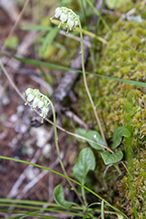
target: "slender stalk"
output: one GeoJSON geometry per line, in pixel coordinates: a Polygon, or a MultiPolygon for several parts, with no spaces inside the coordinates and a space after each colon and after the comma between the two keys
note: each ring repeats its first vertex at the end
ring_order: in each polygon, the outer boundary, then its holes
{"type": "Polygon", "coordinates": [[[92,106],[94,113],[96,119],[101,133],[105,146],[107,146],[107,144],[103,130],[98,116],[95,108],[94,103],[91,96],[87,83],[86,75],[85,71],[84,58],[83,44],[83,40],[82,29],[79,17],[78,18],[80,32],[81,44],[81,55],[82,63],[83,79],[86,91],[92,106]]]}
{"type": "MultiPolygon", "coordinates": [[[[56,119],[55,110],[53,105],[51,101],[48,99],[52,109],[53,114],[54,126],[55,141],[57,151],[61,167],[65,176],[67,176],[66,170],[65,169],[60,155],[60,151],[58,143],[58,137],[56,123],[56,119]]],[[[84,207],[84,203],[81,198],[76,189],[71,181],[67,179],[69,184],[70,184],[70,185],[74,190],[78,198],[84,207]]]]}
{"type": "MultiPolygon", "coordinates": [[[[87,208],[88,204],[86,198],[85,191],[84,187],[81,187],[83,199],[85,205],[87,208]]],[[[82,184],[84,185],[84,180],[83,178],[82,184]]]]}

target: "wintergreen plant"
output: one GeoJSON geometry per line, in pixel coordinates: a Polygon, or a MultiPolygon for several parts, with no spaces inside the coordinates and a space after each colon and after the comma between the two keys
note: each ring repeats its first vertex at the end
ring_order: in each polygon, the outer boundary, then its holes
{"type": "Polygon", "coordinates": [[[51,21],[54,17],[60,19],[60,23],[58,27],[59,29],[62,23],[68,22],[67,23],[66,27],[68,28],[67,30],[67,34],[69,30],[74,30],[77,25],[79,25],[80,36],[81,42],[80,40],[81,46],[81,61],[82,63],[83,79],[86,90],[88,96],[93,109],[94,114],[100,130],[104,143],[105,146],[107,146],[107,144],[104,133],[103,132],[101,124],[98,116],[96,111],[96,107],[95,106],[89,90],[87,83],[85,70],[84,59],[83,41],[82,29],[80,19],[78,15],[70,9],[69,9],[65,7],[57,7],[55,11],[55,15],[51,18],[50,17],[51,21]]]}
{"type": "MultiPolygon", "coordinates": [[[[50,99],[39,91],[38,89],[27,88],[27,89],[24,94],[25,95],[27,96],[27,100],[25,104],[26,106],[28,103],[30,104],[32,108],[30,109],[34,110],[35,108],[39,110],[39,114],[42,118],[42,122],[41,120],[42,124],[45,117],[46,118],[49,111],[49,105],[51,105],[52,110],[53,114],[54,126],[55,142],[58,155],[61,167],[65,176],[67,176],[66,170],[65,169],[61,158],[60,151],[58,143],[58,139],[56,123],[56,119],[55,110],[53,105],[50,99]]],[[[70,185],[73,189],[78,197],[81,203],[83,204],[83,202],[76,189],[70,180],[68,180],[68,181],[70,185]]]]}
{"type": "MultiPolygon", "coordinates": [[[[30,104],[32,110],[37,109],[39,110],[39,113],[42,118],[42,122],[47,116],[48,111],[49,113],[49,106],[50,104],[53,112],[54,126],[55,139],[56,147],[58,154],[61,166],[65,176],[64,176],[68,181],[77,195],[82,204],[82,210],[85,211],[85,209],[89,208],[89,212],[87,210],[86,216],[91,214],[90,213],[90,209],[87,202],[86,198],[85,189],[86,189],[95,195],[102,200],[101,207],[101,214],[104,215],[104,207],[103,209],[104,202],[108,207],[112,207],[110,204],[94,192],[88,188],[84,185],[86,181],[86,176],[90,169],[94,171],[96,165],[96,161],[95,156],[91,148],[87,147],[83,149],[82,149],[76,162],[73,168],[73,172],[74,176],[80,183],[78,183],[74,180],[68,177],[62,161],[61,159],[59,147],[58,143],[58,139],[56,125],[56,120],[55,111],[52,103],[48,97],[44,95],[37,89],[28,88],[25,92],[24,95],[26,95],[27,99],[25,105],[30,104]],[[72,183],[72,181],[76,183],[81,186],[82,190],[81,189],[82,193],[83,201],[82,199],[78,193],[76,189],[72,183]]],[[[57,204],[62,207],[67,209],[72,207],[76,205],[76,203],[66,201],[64,198],[64,192],[63,187],[59,184],[54,190],[54,198],[57,204]]],[[[103,142],[102,138],[97,132],[93,131],[88,131],[90,132],[85,133],[89,139],[97,141],[99,144],[103,142]]],[[[116,157],[116,152],[115,155],[109,158],[109,154],[103,155],[103,159],[106,164],[113,163],[116,161],[113,159],[117,159],[121,160],[121,157],[117,156],[116,157]]],[[[96,149],[105,149],[95,143],[90,143],[91,146],[96,149]]],[[[112,208],[116,210],[115,214],[119,216],[119,210],[115,208],[112,208]]],[[[115,147],[119,146],[120,140],[120,138],[118,142],[117,142],[115,147]]],[[[121,153],[123,152],[118,151],[121,153]]]]}

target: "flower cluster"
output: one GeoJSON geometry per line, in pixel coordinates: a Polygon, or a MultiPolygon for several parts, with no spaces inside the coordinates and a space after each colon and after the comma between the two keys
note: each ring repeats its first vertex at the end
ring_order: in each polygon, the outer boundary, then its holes
{"type": "Polygon", "coordinates": [[[52,20],[55,16],[55,18],[59,18],[60,16],[60,21],[61,21],[58,27],[60,28],[61,24],[66,22],[67,24],[66,26],[68,29],[67,33],[70,30],[72,30],[79,24],[78,19],[79,19],[78,17],[72,10],[65,7],[57,7],[55,10],[55,15],[50,19],[52,20]]]}
{"type": "Polygon", "coordinates": [[[50,104],[49,101],[49,100],[46,96],[41,93],[40,93],[38,89],[33,89],[29,88],[25,91],[24,95],[28,96],[27,97],[27,102],[24,104],[27,105],[29,101],[30,104],[31,102],[32,110],[37,107],[40,111],[40,115],[42,118],[42,123],[43,121],[43,120],[47,115],[49,111],[48,105],[50,104]]]}

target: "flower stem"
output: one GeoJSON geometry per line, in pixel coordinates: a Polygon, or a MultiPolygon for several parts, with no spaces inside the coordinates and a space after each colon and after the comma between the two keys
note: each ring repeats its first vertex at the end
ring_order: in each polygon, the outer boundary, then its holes
{"type": "Polygon", "coordinates": [[[80,32],[81,44],[81,57],[82,63],[83,79],[86,91],[88,96],[93,109],[94,113],[96,119],[101,133],[105,146],[107,146],[107,144],[103,130],[98,116],[96,110],[95,105],[94,107],[94,103],[91,96],[87,83],[86,75],[85,71],[84,58],[83,44],[83,40],[82,29],[79,17],[78,18],[80,32]]]}
{"type": "MultiPolygon", "coordinates": [[[[65,169],[60,155],[60,151],[58,143],[58,137],[56,123],[56,119],[55,110],[53,105],[51,101],[48,99],[52,109],[53,115],[54,124],[54,128],[55,142],[58,155],[61,167],[65,176],[68,177],[65,169]]],[[[73,184],[68,178],[67,180],[68,182],[75,192],[78,198],[84,207],[84,203],[81,198],[73,184]]]]}

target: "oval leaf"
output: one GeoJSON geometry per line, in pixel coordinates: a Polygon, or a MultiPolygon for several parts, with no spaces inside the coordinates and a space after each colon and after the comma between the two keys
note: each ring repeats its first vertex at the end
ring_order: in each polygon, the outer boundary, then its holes
{"type": "Polygon", "coordinates": [[[131,134],[129,130],[125,127],[119,127],[115,129],[113,136],[113,142],[112,149],[113,149],[117,148],[120,144],[122,140],[122,138],[123,136],[128,138],[129,136],[130,138],[131,134]]]}
{"type": "Polygon", "coordinates": [[[82,183],[85,181],[85,178],[89,170],[94,170],[95,168],[96,163],[95,161],[95,157],[92,150],[88,147],[87,147],[83,149],[82,149],[80,153],[79,152],[79,157],[78,157],[76,162],[73,168],[73,173],[76,178],[82,183]]]}
{"type": "MultiPolygon", "coordinates": [[[[101,144],[104,146],[104,142],[101,136],[98,132],[94,131],[87,131],[86,136],[85,137],[91,140],[101,144]]],[[[101,146],[95,143],[89,142],[88,142],[92,147],[98,150],[103,150],[105,149],[101,146]]]]}
{"type": "Polygon", "coordinates": [[[122,151],[118,151],[112,154],[110,152],[106,151],[102,152],[104,153],[101,153],[102,158],[105,164],[106,165],[107,165],[111,164],[116,163],[122,160],[123,156],[123,152],[122,151]]]}
{"type": "Polygon", "coordinates": [[[60,184],[56,186],[53,193],[54,197],[55,200],[58,205],[62,207],[67,209],[71,207],[72,203],[68,201],[67,202],[64,198],[64,192],[63,188],[61,184],[60,184]]]}
{"type": "MultiPolygon", "coordinates": [[[[86,129],[82,128],[77,128],[75,132],[77,134],[83,137],[86,137],[86,131],[87,133],[86,129]]],[[[78,138],[77,136],[76,138],[77,140],[84,143],[86,142],[86,140],[78,138]]]]}

